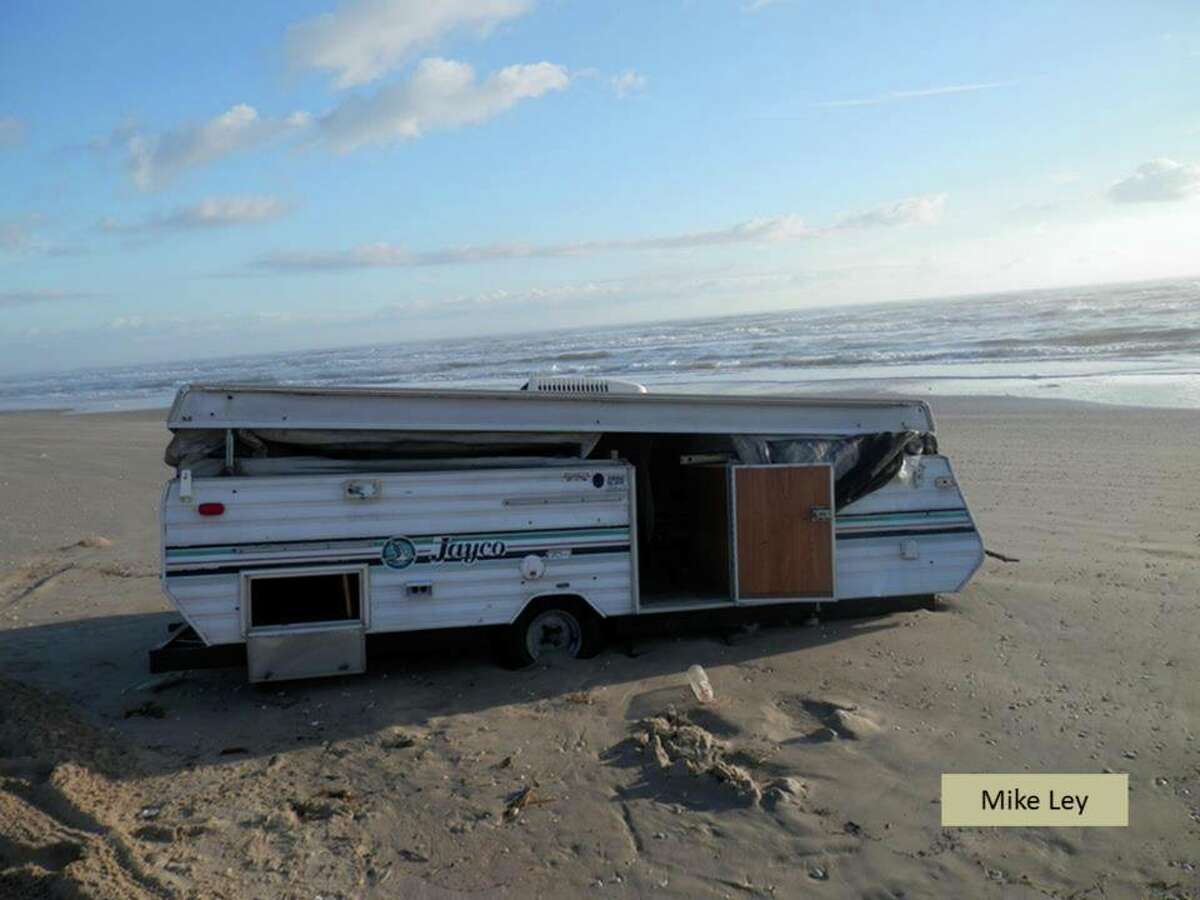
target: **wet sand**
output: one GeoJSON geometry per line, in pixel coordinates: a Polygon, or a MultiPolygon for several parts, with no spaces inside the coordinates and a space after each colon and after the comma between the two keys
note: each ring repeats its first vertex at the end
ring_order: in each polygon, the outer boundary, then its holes
{"type": "Polygon", "coordinates": [[[935,402],[940,442],[951,457],[989,547],[1020,562],[988,561],[969,589],[936,607],[804,626],[799,621],[731,634],[703,629],[637,637],[588,660],[512,672],[496,669],[485,641],[401,650],[362,677],[254,688],[239,671],[207,671],[158,682],[146,673],[146,652],[175,618],[159,590],[156,510],[165,470],[162,414],[0,414],[0,896],[393,897],[513,896],[886,897],[1200,897],[1200,667],[1195,645],[1200,627],[1200,413],[966,398],[935,402]],[[1132,825],[1126,829],[942,829],[938,821],[941,772],[1106,772],[1130,773],[1132,825]],[[684,671],[694,662],[706,666],[718,700],[701,708],[688,691],[684,671]]]}

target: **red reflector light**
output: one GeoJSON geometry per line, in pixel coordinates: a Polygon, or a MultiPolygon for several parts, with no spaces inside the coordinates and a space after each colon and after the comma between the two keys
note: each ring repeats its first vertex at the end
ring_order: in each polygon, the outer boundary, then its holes
{"type": "Polygon", "coordinates": [[[216,516],[224,513],[226,507],[221,503],[210,502],[199,504],[197,508],[200,515],[207,516],[216,516]]]}

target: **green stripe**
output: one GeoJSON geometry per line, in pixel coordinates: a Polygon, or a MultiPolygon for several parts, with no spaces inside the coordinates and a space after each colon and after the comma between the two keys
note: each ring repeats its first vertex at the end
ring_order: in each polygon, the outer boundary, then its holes
{"type": "Polygon", "coordinates": [[[840,520],[836,522],[838,527],[847,528],[893,527],[903,525],[941,525],[962,522],[969,522],[969,517],[963,516],[952,519],[946,518],[933,519],[913,518],[891,518],[882,520],[846,522],[840,520]]]}
{"type": "MultiPolygon", "coordinates": [[[[607,528],[586,528],[551,530],[475,533],[442,533],[431,535],[403,535],[414,542],[435,542],[443,537],[450,537],[457,541],[465,540],[498,539],[514,540],[521,542],[549,538],[570,538],[576,540],[592,537],[628,538],[630,530],[627,526],[607,528]]],[[[166,554],[167,558],[183,556],[208,556],[229,554],[236,548],[258,546],[251,542],[244,544],[216,547],[167,549],[166,554]]],[[[341,547],[328,549],[350,549],[381,548],[389,538],[363,538],[357,546],[338,538],[341,547]]],[[[319,539],[290,542],[297,550],[325,542],[319,539]]],[[[273,549],[279,552],[288,552],[288,548],[281,545],[273,549]]],[[[260,552],[272,552],[269,547],[260,552]]]]}
{"type": "Polygon", "coordinates": [[[900,511],[888,514],[862,514],[840,515],[836,517],[839,522],[887,522],[902,519],[935,520],[953,518],[962,518],[967,516],[967,510],[951,510],[947,511],[900,511]]]}

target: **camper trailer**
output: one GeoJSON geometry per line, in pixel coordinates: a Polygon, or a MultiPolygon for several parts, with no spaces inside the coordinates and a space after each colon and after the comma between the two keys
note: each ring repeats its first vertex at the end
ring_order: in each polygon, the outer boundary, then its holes
{"type": "Polygon", "coordinates": [[[586,656],[598,650],[604,619],[783,604],[850,604],[866,599],[960,591],[983,561],[983,545],[948,459],[938,452],[930,409],[920,401],[655,393],[630,384],[593,379],[541,378],[518,390],[344,389],[247,386],[184,386],[170,409],[167,462],[177,473],[164,487],[161,506],[162,587],[187,623],[150,655],[155,671],[244,658],[252,682],[365,671],[367,636],[434,629],[496,627],[512,660],[528,664],[549,654],[586,656]]]}

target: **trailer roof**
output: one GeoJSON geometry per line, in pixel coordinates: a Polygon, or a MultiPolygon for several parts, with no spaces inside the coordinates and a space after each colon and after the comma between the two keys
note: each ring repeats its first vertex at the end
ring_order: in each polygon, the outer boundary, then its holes
{"type": "Polygon", "coordinates": [[[379,388],[236,385],[184,385],[178,392],[166,422],[171,431],[199,429],[288,429],[398,431],[523,432],[594,432],[746,434],[847,434],[935,430],[932,415],[925,401],[892,398],[846,399],[821,396],[663,393],[553,394],[514,390],[379,388]]]}

